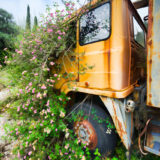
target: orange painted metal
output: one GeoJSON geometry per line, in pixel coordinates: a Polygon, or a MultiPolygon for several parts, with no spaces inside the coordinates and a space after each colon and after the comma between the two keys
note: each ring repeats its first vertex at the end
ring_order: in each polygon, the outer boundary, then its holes
{"type": "MultiPolygon", "coordinates": [[[[110,5],[111,9],[111,33],[110,37],[106,40],[101,41],[81,46],[79,43],[79,20],[77,23],[77,45],[75,50],[76,62],[72,66],[69,60],[65,61],[63,66],[65,71],[67,67],[67,73],[72,72],[75,74],[75,78],[76,82],[69,82],[69,80],[61,79],[56,86],[57,89],[60,89],[66,93],[66,94],[70,91],[74,91],[75,86],[78,91],[86,93],[88,91],[89,94],[94,94],[106,96],[114,98],[124,98],[133,92],[134,86],[140,78],[141,69],[137,69],[137,63],[140,62],[139,57],[135,56],[144,54],[145,49],[134,49],[132,50],[131,46],[135,46],[130,43],[131,39],[131,27],[132,23],[129,22],[132,16],[132,12],[136,16],[140,23],[143,24],[135,9],[132,5],[130,1],[126,0],[112,0],[110,5]],[[85,65],[94,67],[91,69],[87,69],[84,74],[78,74],[80,71],[80,66],[85,66],[85,65]],[[131,8],[130,13],[127,9],[131,8]],[[69,87],[69,85],[74,87],[69,87]]],[[[92,4],[92,8],[98,5],[110,1],[106,0],[101,1],[95,0],[90,4],[92,4]]]]}

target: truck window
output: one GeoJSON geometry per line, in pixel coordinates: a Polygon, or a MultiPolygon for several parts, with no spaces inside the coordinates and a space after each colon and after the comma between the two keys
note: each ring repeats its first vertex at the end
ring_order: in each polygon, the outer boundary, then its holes
{"type": "Polygon", "coordinates": [[[145,35],[143,30],[135,18],[136,17],[133,17],[133,21],[134,35],[134,40],[139,44],[144,47],[145,47],[145,35]]]}
{"type": "Polygon", "coordinates": [[[80,22],[80,34],[79,32],[80,45],[84,45],[86,44],[95,42],[107,39],[110,35],[110,4],[109,2],[91,10],[82,16],[81,15],[80,22]]]}

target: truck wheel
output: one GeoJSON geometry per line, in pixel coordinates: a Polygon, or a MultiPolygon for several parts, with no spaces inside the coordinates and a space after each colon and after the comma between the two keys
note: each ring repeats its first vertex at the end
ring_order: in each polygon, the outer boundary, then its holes
{"type": "Polygon", "coordinates": [[[98,148],[99,153],[104,157],[108,156],[112,154],[115,148],[117,140],[117,135],[115,134],[115,130],[108,127],[110,122],[110,124],[113,124],[111,119],[109,115],[101,108],[97,105],[88,103],[84,103],[81,105],[78,104],[73,105],[73,112],[71,112],[75,115],[79,115],[79,112],[81,116],[78,116],[77,119],[71,126],[78,139],[82,142],[80,143],[85,143],[90,150],[91,154],[94,155],[95,150],[98,148]],[[77,107],[78,105],[80,106],[78,107],[77,107]],[[105,121],[109,120],[108,121],[108,122],[105,121]]]}

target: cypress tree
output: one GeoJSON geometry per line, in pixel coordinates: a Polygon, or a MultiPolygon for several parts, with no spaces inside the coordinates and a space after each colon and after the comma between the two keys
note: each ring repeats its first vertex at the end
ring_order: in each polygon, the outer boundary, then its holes
{"type": "Polygon", "coordinates": [[[35,31],[38,25],[38,20],[36,16],[34,18],[34,22],[33,31],[35,31]]]}
{"type": "Polygon", "coordinates": [[[30,13],[30,8],[28,4],[27,8],[27,12],[26,23],[26,30],[30,30],[29,31],[31,30],[31,26],[30,13]]]}
{"type": "Polygon", "coordinates": [[[34,26],[37,27],[38,25],[38,21],[36,15],[34,18],[34,26]]]}

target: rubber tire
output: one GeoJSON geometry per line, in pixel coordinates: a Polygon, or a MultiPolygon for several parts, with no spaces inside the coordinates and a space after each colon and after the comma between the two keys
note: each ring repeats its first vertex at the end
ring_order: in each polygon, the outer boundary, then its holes
{"type": "MultiPolygon", "coordinates": [[[[76,114],[81,110],[83,111],[83,115],[88,117],[87,120],[91,123],[93,128],[94,128],[97,135],[97,138],[98,140],[96,148],[94,150],[90,150],[92,156],[94,156],[94,153],[97,147],[99,152],[102,156],[103,157],[107,157],[112,155],[115,149],[117,142],[117,134],[115,133],[115,129],[111,129],[111,134],[107,134],[106,132],[108,128],[106,123],[104,122],[100,123],[96,120],[95,119],[93,114],[91,112],[89,116],[90,107],[91,109],[92,107],[95,111],[96,116],[100,117],[102,119],[106,120],[107,116],[108,117],[108,121],[112,124],[113,124],[112,120],[109,114],[108,114],[99,106],[95,104],[92,104],[91,108],[90,106],[91,104],[88,102],[86,102],[82,105],[78,103],[75,104],[72,109],[72,112],[76,114]],[[79,106],[79,107],[76,106],[80,105],[79,106]]],[[[74,123],[74,122],[69,126],[73,129],[74,123]]]]}

